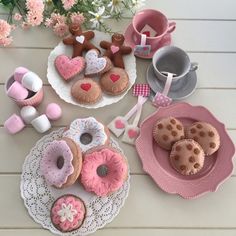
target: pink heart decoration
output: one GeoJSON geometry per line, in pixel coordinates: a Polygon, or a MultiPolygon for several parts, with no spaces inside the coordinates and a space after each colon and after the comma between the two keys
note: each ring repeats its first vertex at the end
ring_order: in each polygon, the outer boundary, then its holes
{"type": "Polygon", "coordinates": [[[172,101],[172,99],[167,96],[165,96],[165,95],[161,93],[157,93],[154,99],[153,103],[155,106],[162,107],[166,107],[170,105],[172,101]]]}
{"type": "Polygon", "coordinates": [[[130,139],[135,138],[138,136],[138,132],[135,130],[132,129],[128,130],[128,135],[130,139]]]}
{"type": "Polygon", "coordinates": [[[116,120],[115,122],[115,126],[117,129],[121,129],[125,128],[125,124],[120,120],[116,120]]]}
{"type": "Polygon", "coordinates": [[[112,45],[110,48],[113,54],[114,54],[119,51],[119,47],[117,46],[112,45]]]}
{"type": "Polygon", "coordinates": [[[67,81],[68,80],[72,78],[78,74],[84,69],[85,65],[85,61],[83,57],[78,57],[80,56],[71,59],[65,55],[59,55],[55,60],[55,66],[60,75],[64,78],[63,79],[67,81]]]}
{"type": "Polygon", "coordinates": [[[111,74],[110,77],[110,79],[113,81],[111,82],[115,82],[120,79],[120,75],[115,74],[111,74]]]}
{"type": "Polygon", "coordinates": [[[91,84],[89,83],[84,83],[79,86],[82,88],[85,92],[86,90],[86,92],[90,90],[91,86],[91,84]]]}

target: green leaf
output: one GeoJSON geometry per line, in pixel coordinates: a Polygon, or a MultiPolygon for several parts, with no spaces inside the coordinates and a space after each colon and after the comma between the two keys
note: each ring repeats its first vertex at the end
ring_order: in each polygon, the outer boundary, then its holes
{"type": "Polygon", "coordinates": [[[2,4],[5,5],[5,6],[10,4],[11,2],[11,0],[1,0],[2,4]]]}

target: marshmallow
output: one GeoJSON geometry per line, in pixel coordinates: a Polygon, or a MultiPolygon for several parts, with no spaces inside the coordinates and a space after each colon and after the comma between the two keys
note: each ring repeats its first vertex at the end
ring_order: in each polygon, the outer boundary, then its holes
{"type": "Polygon", "coordinates": [[[45,114],[42,115],[36,118],[31,121],[32,126],[40,133],[43,133],[47,131],[51,128],[51,124],[49,120],[45,114]]]}
{"type": "Polygon", "coordinates": [[[22,130],[25,126],[25,123],[24,125],[23,121],[20,116],[19,116],[15,114],[14,114],[8,118],[4,123],[4,128],[9,132],[7,133],[14,134],[15,134],[22,130]]]}
{"type": "Polygon", "coordinates": [[[14,81],[7,90],[7,95],[12,98],[16,100],[23,100],[27,98],[28,96],[28,90],[21,85],[18,81],[14,81]]]}
{"type": "Polygon", "coordinates": [[[39,76],[33,72],[29,71],[31,72],[28,72],[22,77],[21,84],[26,88],[31,91],[36,92],[37,92],[42,88],[43,84],[43,83],[39,76]]]}
{"type": "Polygon", "coordinates": [[[57,104],[55,103],[51,103],[47,105],[45,113],[47,117],[51,120],[57,120],[61,117],[62,113],[61,107],[57,104]]]}
{"type": "Polygon", "coordinates": [[[19,82],[21,83],[22,78],[29,70],[27,68],[23,67],[17,67],[14,72],[14,79],[19,82]]]}
{"type": "Polygon", "coordinates": [[[30,124],[32,120],[34,120],[38,115],[38,113],[36,109],[32,106],[26,106],[22,107],[22,108],[20,112],[20,114],[22,118],[26,124],[30,124]]]}

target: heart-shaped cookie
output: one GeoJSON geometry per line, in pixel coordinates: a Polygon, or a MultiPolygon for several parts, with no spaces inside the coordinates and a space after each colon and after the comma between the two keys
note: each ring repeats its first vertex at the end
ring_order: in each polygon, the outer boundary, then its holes
{"type": "Polygon", "coordinates": [[[60,55],[56,57],[55,62],[55,66],[60,75],[62,76],[65,81],[72,79],[75,76],[79,74],[84,69],[85,65],[85,61],[83,57],[79,57],[70,58],[65,55],[60,55]]]}
{"type": "Polygon", "coordinates": [[[85,58],[86,63],[85,74],[86,76],[93,75],[98,75],[107,71],[110,69],[112,64],[109,58],[105,57],[98,57],[99,53],[96,49],[91,49],[86,53],[85,58]]]}
{"type": "Polygon", "coordinates": [[[116,74],[112,74],[111,73],[110,78],[112,81],[113,83],[114,81],[114,83],[120,79],[120,75],[116,74]]]}

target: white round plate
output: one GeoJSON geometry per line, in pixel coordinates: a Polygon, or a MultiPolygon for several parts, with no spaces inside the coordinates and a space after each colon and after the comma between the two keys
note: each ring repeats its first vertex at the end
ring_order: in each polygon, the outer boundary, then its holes
{"type": "MultiPolygon", "coordinates": [[[[136,60],[134,54],[132,53],[123,57],[125,63],[126,71],[129,76],[129,88],[122,94],[117,96],[113,96],[107,95],[103,93],[102,99],[100,99],[96,104],[87,105],[81,104],[75,101],[71,94],[71,86],[79,79],[84,77],[83,73],[77,76],[69,82],[64,81],[64,80],[59,74],[54,66],[54,62],[57,56],[62,54],[66,55],[70,57],[72,56],[72,46],[66,46],[61,41],[51,52],[49,56],[48,61],[47,77],[50,84],[55,91],[61,99],[67,102],[79,106],[89,108],[97,108],[112,104],[117,102],[121,100],[126,94],[135,82],[136,78],[136,60]]],[[[97,47],[99,45],[100,41],[104,40],[111,41],[111,35],[98,31],[94,31],[96,37],[90,41],[97,47]]],[[[99,78],[95,76],[95,80],[98,80],[99,78]]]]}
{"type": "MultiPolygon", "coordinates": [[[[27,156],[23,165],[20,188],[22,197],[25,205],[31,217],[45,228],[56,234],[66,236],[72,236],[87,235],[96,231],[112,221],[118,214],[124,204],[129,192],[130,183],[129,180],[129,173],[127,179],[123,186],[116,192],[106,197],[99,197],[85,191],[79,182],[70,187],[60,190],[47,185],[44,178],[40,172],[40,162],[43,150],[46,148],[49,143],[56,139],[61,138],[64,131],[64,127],[41,138],[31,150],[28,156],[27,156]],[[51,222],[50,215],[50,210],[54,201],[60,196],[70,193],[79,196],[84,202],[86,206],[86,217],[82,226],[78,229],[74,231],[66,233],[62,233],[55,228],[51,222]]],[[[122,152],[117,142],[111,139],[110,145],[119,151],[122,152]]]]}

